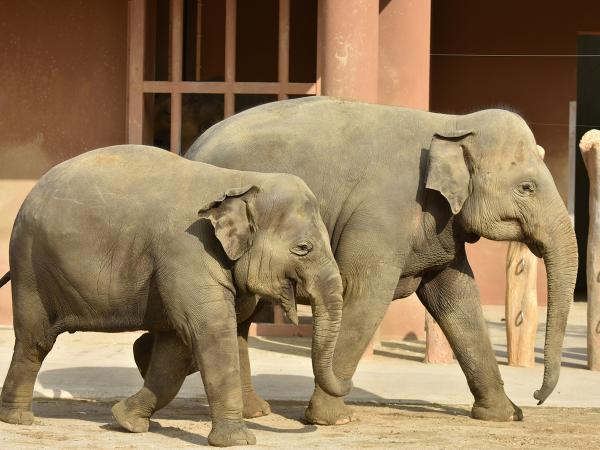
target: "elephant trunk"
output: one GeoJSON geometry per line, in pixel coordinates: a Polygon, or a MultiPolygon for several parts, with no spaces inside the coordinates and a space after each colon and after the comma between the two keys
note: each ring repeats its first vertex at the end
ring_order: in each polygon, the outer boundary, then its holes
{"type": "Polygon", "coordinates": [[[347,395],[352,387],[352,381],[339,379],[333,371],[333,357],[341,325],[342,307],[343,302],[341,277],[337,271],[325,270],[326,275],[316,279],[308,291],[311,302],[313,317],[312,352],[312,358],[313,370],[317,384],[326,392],[332,396],[339,397],[347,395]]]}
{"type": "Polygon", "coordinates": [[[553,207],[546,209],[557,214],[548,213],[555,219],[544,231],[544,237],[538,241],[540,246],[536,248],[543,258],[546,266],[548,295],[546,332],[544,351],[544,375],[542,387],[534,393],[534,398],[538,400],[541,405],[553,391],[558,381],[560,371],[562,347],[570,308],[572,303],[578,263],[578,259],[576,237],[565,207],[560,200],[555,200],[553,207]]]}

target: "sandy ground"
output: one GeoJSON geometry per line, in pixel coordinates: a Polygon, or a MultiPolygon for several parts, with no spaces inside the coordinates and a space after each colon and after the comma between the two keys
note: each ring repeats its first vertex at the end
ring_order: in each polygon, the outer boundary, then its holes
{"type": "MultiPolygon", "coordinates": [[[[585,304],[576,304],[570,317],[564,345],[561,377],[557,388],[544,405],[536,408],[532,393],[541,384],[545,310],[540,310],[540,325],[536,347],[536,368],[528,369],[507,366],[505,329],[502,307],[485,308],[491,337],[509,398],[524,408],[525,421],[516,423],[487,423],[468,418],[472,397],[458,364],[423,364],[424,343],[419,341],[387,342],[377,348],[373,358],[361,361],[354,378],[354,389],[348,398],[355,407],[360,420],[347,425],[335,427],[318,427],[302,422],[305,407],[314,387],[310,358],[310,338],[252,338],[250,342],[254,384],[257,392],[272,403],[274,414],[247,422],[255,433],[259,448],[383,448],[463,448],[492,449],[497,448],[600,449],[600,372],[585,370],[586,349],[585,304]]],[[[115,401],[137,391],[143,382],[132,359],[131,344],[140,333],[77,333],[61,335],[44,364],[36,382],[34,408],[37,418],[34,426],[24,427],[0,423],[0,449],[25,448],[175,448],[206,445],[210,426],[204,393],[199,374],[187,378],[177,400],[154,417],[149,433],[139,435],[121,431],[111,417],[110,408],[115,401]]],[[[0,329],[0,384],[4,378],[10,361],[14,339],[12,329],[0,329]]]]}
{"type": "MultiPolygon", "coordinates": [[[[273,414],[246,422],[258,439],[255,448],[281,448],[289,445],[297,449],[312,448],[402,448],[425,449],[502,449],[509,448],[532,449],[595,449],[600,445],[600,408],[525,408],[526,421],[514,423],[493,423],[476,421],[469,418],[467,406],[444,406],[433,404],[411,404],[359,405],[355,406],[360,419],[347,425],[334,427],[320,427],[305,424],[302,420],[305,405],[299,402],[273,402],[273,414]]],[[[110,415],[111,401],[39,400],[33,405],[37,418],[33,426],[17,426],[0,423],[0,448],[178,448],[208,445],[206,440],[210,427],[207,404],[195,400],[179,399],[155,416],[148,433],[136,434],[121,431],[110,415]]]]}

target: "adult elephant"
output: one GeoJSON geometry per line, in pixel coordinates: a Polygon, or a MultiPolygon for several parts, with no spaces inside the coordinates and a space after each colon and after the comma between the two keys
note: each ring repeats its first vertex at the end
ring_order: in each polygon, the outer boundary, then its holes
{"type": "MultiPolygon", "coordinates": [[[[522,412],[506,395],[483,318],[478,289],[465,254],[465,242],[475,242],[481,237],[494,240],[512,240],[526,243],[533,253],[544,259],[547,268],[548,302],[543,385],[533,396],[542,404],[554,389],[559,377],[561,350],[576,277],[577,251],[575,236],[565,207],[545,163],[539,158],[533,133],[519,115],[503,110],[485,110],[466,115],[448,115],[321,97],[276,102],[253,108],[213,126],[194,143],[185,157],[233,169],[291,173],[302,177],[316,195],[345,287],[341,330],[334,357],[334,371],[340,378],[352,378],[359,360],[392,299],[406,297],[415,291],[423,304],[441,326],[465,374],[474,399],[472,418],[497,421],[522,420],[522,412]]],[[[352,420],[353,414],[340,398],[331,397],[317,384],[305,416],[314,423],[339,424],[352,420]]],[[[268,412],[265,402],[247,387],[244,400],[256,410],[255,415],[268,412]]],[[[245,336],[240,336],[241,361],[247,361],[245,336]]],[[[249,369],[242,375],[249,386],[249,369]]]]}

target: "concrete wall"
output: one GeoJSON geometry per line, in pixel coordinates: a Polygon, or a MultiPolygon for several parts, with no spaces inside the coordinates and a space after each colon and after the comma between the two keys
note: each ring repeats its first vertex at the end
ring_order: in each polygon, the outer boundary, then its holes
{"type": "MultiPolygon", "coordinates": [[[[491,2],[476,0],[432,0],[431,111],[464,113],[479,109],[505,105],[516,109],[529,123],[539,144],[545,148],[547,164],[565,201],[568,193],[568,135],[569,101],[576,100],[576,58],[568,55],[576,55],[576,37],[578,32],[600,31],[600,2],[593,0],[582,0],[572,3],[556,0],[532,0],[528,1],[508,0],[491,2]]],[[[469,249],[470,259],[481,290],[484,303],[504,303],[504,275],[506,245],[482,241],[469,249]]],[[[540,276],[540,300],[546,301],[542,268],[540,276]]]]}
{"type": "MultiPolygon", "coordinates": [[[[37,178],[55,164],[90,149],[125,142],[127,0],[64,0],[52,2],[39,0],[4,0],[1,7],[0,72],[0,272],[4,273],[8,268],[8,240],[13,221],[21,202],[37,178]]],[[[0,324],[10,324],[11,320],[8,311],[10,295],[7,287],[0,289],[0,324]]]]}

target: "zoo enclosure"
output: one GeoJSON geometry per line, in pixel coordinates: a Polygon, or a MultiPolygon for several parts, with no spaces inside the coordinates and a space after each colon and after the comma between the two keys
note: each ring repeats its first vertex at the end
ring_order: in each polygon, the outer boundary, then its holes
{"type": "MultiPolygon", "coordinates": [[[[291,0],[275,0],[270,10],[278,11],[277,24],[277,72],[276,81],[238,81],[236,67],[236,56],[238,20],[238,0],[219,1],[225,8],[210,0],[171,0],[167,2],[158,0],[129,0],[127,138],[130,143],[151,143],[152,125],[150,119],[154,105],[154,94],[168,94],[170,98],[170,151],[181,153],[182,121],[182,96],[186,94],[207,94],[223,96],[223,113],[217,120],[228,117],[241,109],[236,106],[236,96],[249,95],[260,95],[259,102],[287,99],[291,96],[315,95],[320,93],[317,73],[312,74],[313,82],[290,82],[290,20],[291,0]],[[207,33],[202,29],[207,20],[217,20],[224,18],[224,64],[222,80],[208,82],[203,75],[203,56],[208,56],[206,45],[220,47],[218,38],[206,43],[205,38],[216,38],[215,33],[207,33]],[[165,46],[158,40],[168,38],[168,80],[156,80],[157,56],[165,46]],[[167,36],[161,32],[161,8],[165,9],[165,3],[169,3],[167,36]],[[184,47],[184,30],[187,39],[184,47]],[[207,13],[215,17],[206,17],[207,13]]],[[[306,1],[301,3],[295,2],[295,17],[307,16],[316,18],[317,1],[306,1]]],[[[308,34],[304,40],[313,41],[314,62],[318,61],[316,39],[316,20],[306,31],[298,26],[298,32],[308,34]]]]}

